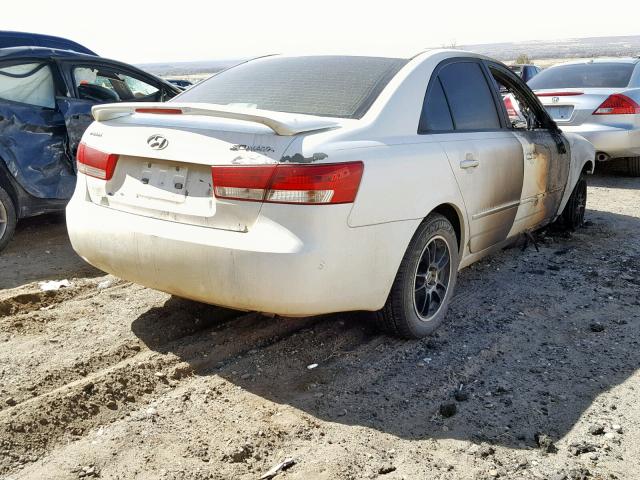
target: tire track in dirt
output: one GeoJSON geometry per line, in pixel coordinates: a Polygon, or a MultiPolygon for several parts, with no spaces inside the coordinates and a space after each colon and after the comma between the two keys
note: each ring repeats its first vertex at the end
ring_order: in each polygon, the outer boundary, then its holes
{"type": "MultiPolygon", "coordinates": [[[[116,345],[108,345],[106,349],[96,348],[88,350],[88,355],[68,365],[33,371],[29,378],[20,382],[20,389],[15,391],[7,391],[13,403],[18,404],[27,399],[45,394],[68,383],[78,380],[136,355],[147,348],[133,335],[120,339],[116,345]]],[[[244,313],[183,300],[174,300],[169,307],[158,309],[157,315],[148,315],[148,328],[153,328],[154,323],[164,318],[161,340],[156,346],[173,342],[185,336],[189,336],[232,320],[244,313]]],[[[103,301],[108,301],[118,297],[127,289],[132,289],[132,284],[118,280],[107,289],[97,291],[90,285],[85,285],[82,292],[78,292],[66,302],[68,313],[67,317],[76,315],[75,310],[84,308],[84,302],[99,298],[103,301]]],[[[16,333],[27,335],[42,334],[56,319],[52,311],[46,319],[38,312],[32,312],[15,316],[5,322],[12,322],[16,333]]],[[[140,295],[144,295],[145,288],[136,286],[140,295]]],[[[0,405],[1,410],[6,405],[0,405]]]]}
{"type": "Polygon", "coordinates": [[[162,344],[158,347],[162,352],[153,351],[146,348],[133,356],[21,403],[0,412],[0,424],[3,431],[0,448],[3,458],[0,462],[0,473],[7,473],[21,464],[34,460],[61,443],[81,437],[91,428],[114,421],[125,416],[144,402],[173,389],[182,380],[203,369],[208,369],[254,349],[278,342],[302,329],[307,328],[309,323],[299,319],[269,319],[250,312],[234,319],[227,324],[217,325],[162,344]]]}
{"type": "MultiPolygon", "coordinates": [[[[88,282],[81,285],[75,286],[71,288],[62,288],[56,291],[36,291],[24,293],[19,293],[0,300],[0,319],[6,317],[24,314],[39,310],[52,308],[61,303],[79,296],[96,287],[94,282],[88,282]]],[[[12,327],[3,322],[2,326],[12,327]]]]}

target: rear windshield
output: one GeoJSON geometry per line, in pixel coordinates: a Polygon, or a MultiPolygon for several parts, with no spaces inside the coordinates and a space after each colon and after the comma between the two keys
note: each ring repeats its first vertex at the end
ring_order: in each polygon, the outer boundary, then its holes
{"type": "Polygon", "coordinates": [[[171,101],[208,103],[238,106],[283,112],[345,118],[361,118],[389,81],[407,63],[405,59],[373,57],[324,56],[307,57],[273,57],[251,61],[224,71],[198,84],[176,97],[171,101]]]}
{"type": "Polygon", "coordinates": [[[623,88],[628,86],[635,64],[631,63],[612,63],[592,63],[565,65],[552,68],[543,71],[539,73],[528,82],[529,88],[534,89],[581,88],[623,88]]]}

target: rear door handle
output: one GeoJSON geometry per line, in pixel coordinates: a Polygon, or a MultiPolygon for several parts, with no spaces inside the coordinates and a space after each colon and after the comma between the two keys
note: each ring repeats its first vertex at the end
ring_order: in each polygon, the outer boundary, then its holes
{"type": "Polygon", "coordinates": [[[464,169],[473,168],[479,166],[479,161],[475,159],[467,159],[460,162],[460,168],[464,169]]]}

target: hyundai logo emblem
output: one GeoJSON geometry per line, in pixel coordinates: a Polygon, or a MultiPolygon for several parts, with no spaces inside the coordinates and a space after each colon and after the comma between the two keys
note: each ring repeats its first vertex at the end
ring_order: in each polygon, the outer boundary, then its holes
{"type": "Polygon", "coordinates": [[[559,101],[559,97],[555,96],[553,97],[552,98],[552,102],[554,103],[558,103],[559,101]]]}
{"type": "Polygon", "coordinates": [[[169,142],[168,141],[164,136],[157,134],[150,136],[147,140],[148,145],[153,149],[157,150],[161,150],[167,147],[169,142]]]}

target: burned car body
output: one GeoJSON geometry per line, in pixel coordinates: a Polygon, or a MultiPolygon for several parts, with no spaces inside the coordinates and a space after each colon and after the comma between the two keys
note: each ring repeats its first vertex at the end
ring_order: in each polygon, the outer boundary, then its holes
{"type": "Polygon", "coordinates": [[[66,216],[71,245],[85,261],[118,277],[179,296],[231,308],[296,317],[347,311],[372,311],[390,333],[415,339],[432,333],[444,319],[459,270],[522,236],[558,220],[566,229],[578,228],[583,222],[587,190],[584,175],[593,170],[595,148],[580,135],[562,133],[530,89],[505,66],[489,58],[456,50],[431,50],[407,59],[358,56],[271,56],[245,62],[201,82],[166,104],[145,103],[100,105],[93,108],[95,121],[84,134],[78,153],[78,182],[66,216]],[[512,118],[500,94],[503,88],[524,120],[512,118]]]}
{"type": "Polygon", "coordinates": [[[179,89],[165,81],[126,64],[92,55],[44,47],[13,47],[0,49],[0,187],[4,192],[0,192],[0,250],[7,244],[17,219],[63,209],[73,192],[76,180],[75,157],[78,143],[87,126],[92,122],[91,107],[97,104],[125,101],[165,101],[179,93],[179,89]]]}

